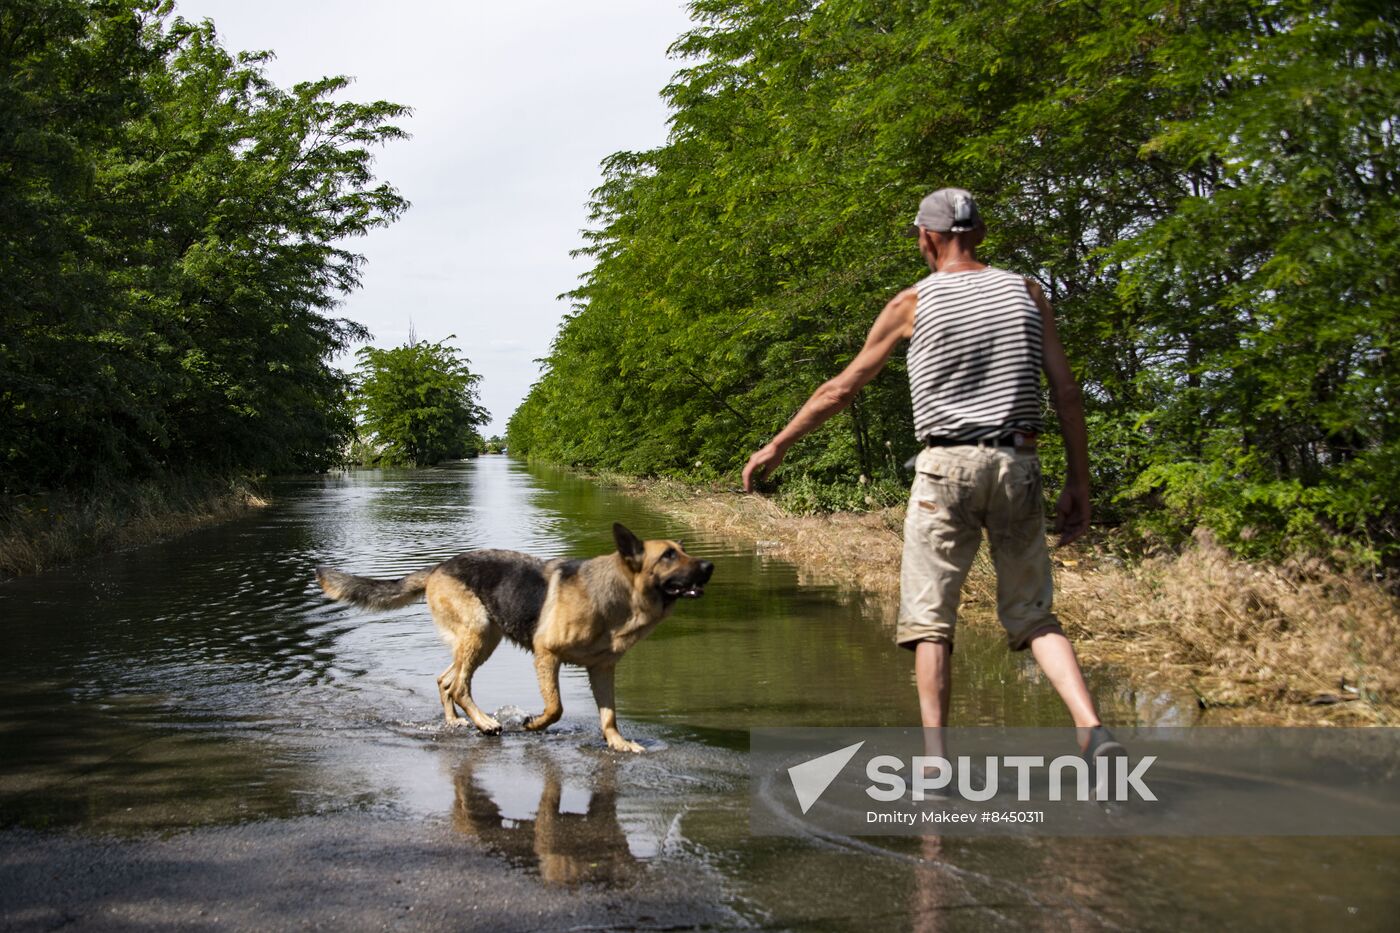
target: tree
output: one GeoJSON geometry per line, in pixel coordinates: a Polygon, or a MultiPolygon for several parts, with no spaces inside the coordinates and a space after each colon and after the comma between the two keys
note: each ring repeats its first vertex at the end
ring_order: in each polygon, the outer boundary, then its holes
{"type": "MultiPolygon", "coordinates": [[[[593,260],[531,394],[512,417],[507,437],[514,453],[641,473],[717,476],[736,471],[818,384],[851,359],[883,302],[927,272],[900,232],[922,194],[949,183],[975,190],[991,226],[986,257],[1039,280],[1056,306],[1061,332],[1085,390],[1098,514],[1158,541],[1176,542],[1204,523],[1239,550],[1260,555],[1344,545],[1365,558],[1400,560],[1400,377],[1395,280],[1400,170],[1400,21],[1393,5],[1357,0],[1016,0],[990,5],[854,0],[695,0],[696,26],[672,47],[685,63],[663,93],[673,109],[669,141],[652,151],[617,153],[605,162],[585,254],[593,260]]],[[[860,475],[891,480],[915,444],[901,359],[896,359],[848,411],[792,449],[780,479],[850,485],[860,475]]],[[[1052,462],[1060,456],[1052,422],[1041,455],[1052,462]]]]}
{"type": "Polygon", "coordinates": [[[270,52],[232,54],[220,46],[212,22],[193,24],[171,15],[171,3],[157,0],[13,0],[0,7],[0,493],[25,493],[176,473],[281,472],[325,469],[336,460],[352,431],[346,380],[329,359],[367,334],[358,324],[332,316],[340,297],[358,286],[362,257],[346,248],[352,239],[398,218],[408,203],[371,172],[374,148],[406,135],[392,123],[409,112],[397,104],[334,101],[349,79],[335,77],[280,89],[262,73],[270,52]]]}
{"type": "Polygon", "coordinates": [[[481,377],[471,372],[467,360],[445,342],[431,343],[411,338],[405,345],[390,349],[365,347],[358,351],[354,402],[368,446],[377,449],[377,461],[385,465],[425,466],[444,460],[476,455],[484,446],[477,429],[489,420],[489,414],[478,403],[477,387],[481,377]]]}

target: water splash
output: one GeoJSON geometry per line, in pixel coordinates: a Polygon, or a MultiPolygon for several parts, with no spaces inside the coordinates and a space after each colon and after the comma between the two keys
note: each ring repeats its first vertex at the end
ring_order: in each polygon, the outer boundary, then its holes
{"type": "Polygon", "coordinates": [[[503,732],[514,732],[523,731],[525,722],[530,718],[530,714],[520,707],[513,705],[505,705],[495,711],[494,718],[500,723],[503,732]]]}

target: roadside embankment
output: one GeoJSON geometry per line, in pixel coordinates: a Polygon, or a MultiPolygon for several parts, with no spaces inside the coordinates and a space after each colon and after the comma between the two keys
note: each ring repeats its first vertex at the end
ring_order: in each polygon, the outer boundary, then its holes
{"type": "MultiPolygon", "coordinates": [[[[1143,686],[1190,690],[1210,724],[1398,724],[1400,713],[1400,602],[1379,585],[1306,560],[1266,566],[1239,560],[1201,533],[1183,553],[1126,561],[1089,542],[1055,550],[1057,612],[1087,665],[1112,665],[1143,686]]],[[[596,478],[647,499],[651,505],[697,528],[743,539],[808,571],[866,590],[896,606],[904,507],[869,512],[803,516],[787,514],[768,498],[676,482],[603,475],[596,478]]],[[[964,599],[963,623],[995,625],[995,583],[984,547],[969,578],[964,599]]]]}
{"type": "Polygon", "coordinates": [[[111,483],[80,493],[56,492],[43,495],[0,497],[0,578],[36,573],[90,553],[116,549],[176,535],[204,525],[234,518],[267,503],[248,478],[175,476],[157,480],[111,483]]]}

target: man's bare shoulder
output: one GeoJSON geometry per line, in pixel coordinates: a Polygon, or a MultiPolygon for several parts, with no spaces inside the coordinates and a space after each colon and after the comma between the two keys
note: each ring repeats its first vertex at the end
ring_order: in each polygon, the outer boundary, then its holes
{"type": "Polygon", "coordinates": [[[918,288],[910,287],[899,292],[887,303],[880,317],[884,322],[896,326],[903,331],[911,331],[918,300],[918,288]]]}
{"type": "Polygon", "coordinates": [[[890,312],[911,313],[917,305],[919,294],[916,287],[910,287],[902,290],[889,300],[885,308],[885,312],[890,312]]]}
{"type": "Polygon", "coordinates": [[[1026,276],[1024,280],[1028,293],[1037,306],[1043,311],[1049,311],[1050,305],[1043,289],[1039,282],[1032,277],[1026,276]]]}

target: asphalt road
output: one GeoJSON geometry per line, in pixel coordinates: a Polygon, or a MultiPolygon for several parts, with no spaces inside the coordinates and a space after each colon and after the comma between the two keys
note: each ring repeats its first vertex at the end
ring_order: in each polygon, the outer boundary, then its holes
{"type": "Polygon", "coordinates": [[[364,813],[184,831],[164,837],[100,837],[15,830],[0,831],[0,925],[6,930],[102,929],[263,930],[550,930],[735,928],[748,925],[723,904],[713,877],[683,865],[633,873],[624,884],[547,882],[537,866],[519,866],[454,832],[446,822],[387,819],[364,813]]]}

